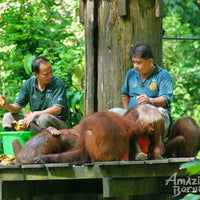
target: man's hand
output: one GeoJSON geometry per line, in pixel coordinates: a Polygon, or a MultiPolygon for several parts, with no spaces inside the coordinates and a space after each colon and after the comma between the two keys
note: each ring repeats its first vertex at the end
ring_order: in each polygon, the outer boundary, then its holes
{"type": "Polygon", "coordinates": [[[9,104],[7,100],[4,96],[0,94],[0,108],[5,109],[7,108],[9,104]]]}
{"type": "Polygon", "coordinates": [[[28,130],[28,129],[24,123],[22,118],[21,120],[17,121],[13,121],[11,124],[13,128],[17,131],[23,131],[28,130]]]}
{"type": "Polygon", "coordinates": [[[5,101],[2,95],[0,93],[0,106],[3,106],[5,103],[5,101]]]}
{"type": "Polygon", "coordinates": [[[141,95],[137,97],[137,102],[140,104],[149,104],[150,102],[150,100],[148,96],[144,94],[145,95],[141,95]]]}
{"type": "Polygon", "coordinates": [[[23,121],[23,124],[27,127],[29,127],[31,122],[33,122],[36,117],[37,116],[33,113],[31,113],[25,117],[23,121]]]}
{"type": "Polygon", "coordinates": [[[18,106],[20,105],[13,104],[9,104],[8,100],[2,95],[0,95],[0,108],[5,109],[6,109],[13,114],[15,114],[19,113],[22,108],[23,107],[18,106]]]}

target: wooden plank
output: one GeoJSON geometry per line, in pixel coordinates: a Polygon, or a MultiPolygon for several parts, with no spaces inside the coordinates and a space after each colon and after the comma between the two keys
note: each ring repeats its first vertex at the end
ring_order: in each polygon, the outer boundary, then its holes
{"type": "Polygon", "coordinates": [[[10,165],[6,166],[0,166],[0,179],[1,181],[6,180],[12,180],[10,181],[19,180],[23,180],[24,178],[23,172],[21,171],[21,167],[18,165],[10,165]]]}
{"type": "Polygon", "coordinates": [[[159,180],[155,178],[138,178],[128,179],[130,178],[124,179],[118,179],[104,178],[103,181],[103,196],[106,197],[117,197],[122,196],[141,195],[146,195],[159,193],[159,180]]]}
{"type": "Polygon", "coordinates": [[[170,163],[154,163],[150,162],[149,164],[127,165],[113,166],[107,166],[105,165],[99,166],[101,170],[101,173],[103,177],[119,178],[122,177],[120,178],[136,177],[134,178],[141,177],[139,178],[148,177],[165,177],[170,176],[176,172],[178,172],[178,175],[185,175],[185,170],[179,170],[180,164],[182,164],[178,162],[170,163]]]}
{"type": "MultiPolygon", "coordinates": [[[[146,196],[145,199],[149,195],[154,199],[152,196],[155,194],[163,194],[167,199],[168,194],[173,194],[173,187],[172,183],[166,186],[166,180],[170,178],[175,172],[177,177],[188,177],[184,170],[179,170],[180,165],[184,162],[192,161],[195,158],[180,158],[178,159],[160,160],[138,161],[129,161],[125,162],[117,161],[104,162],[90,163],[79,165],[64,163],[60,163],[40,165],[22,165],[4,166],[0,167],[0,196],[3,199],[40,195],[63,193],[67,194],[72,193],[102,194],[104,198],[110,197],[108,198],[122,199],[128,196],[146,196]],[[12,188],[12,192],[10,192],[10,188],[12,188]]],[[[155,197],[157,199],[164,199],[155,197]]]]}
{"type": "Polygon", "coordinates": [[[79,165],[60,163],[40,165],[34,165],[10,166],[0,167],[0,180],[4,181],[7,180],[45,180],[82,179],[87,179],[111,177],[112,178],[145,177],[157,176],[164,177],[169,176],[176,172],[181,175],[184,175],[185,170],[179,170],[180,164],[184,162],[188,162],[194,160],[194,158],[182,158],[178,159],[160,160],[138,161],[131,161],[123,162],[119,161],[90,163],[89,164],[79,165]]]}
{"type": "MultiPolygon", "coordinates": [[[[50,181],[11,181],[3,182],[3,187],[2,185],[3,191],[2,198],[6,200],[11,199],[18,198],[22,198],[35,197],[39,196],[63,194],[73,196],[73,195],[77,195],[81,196],[81,195],[89,197],[91,193],[92,194],[95,194],[96,198],[99,193],[102,197],[102,184],[101,180],[90,179],[90,180],[85,179],[83,180],[68,180],[56,181],[58,180],[50,181]]],[[[84,198],[80,199],[81,198],[76,198],[78,199],[83,200],[84,198]]]]}
{"type": "Polygon", "coordinates": [[[126,7],[126,0],[117,0],[117,5],[118,15],[121,16],[125,16],[127,14],[126,7]]]}
{"type": "Polygon", "coordinates": [[[169,163],[184,162],[190,162],[195,160],[195,157],[190,157],[188,158],[172,158],[168,159],[169,161],[169,163]]]}
{"type": "Polygon", "coordinates": [[[102,176],[101,172],[98,166],[72,166],[74,167],[65,168],[67,167],[63,168],[50,167],[48,168],[49,176],[48,174],[49,179],[92,179],[101,178],[102,176]]]}

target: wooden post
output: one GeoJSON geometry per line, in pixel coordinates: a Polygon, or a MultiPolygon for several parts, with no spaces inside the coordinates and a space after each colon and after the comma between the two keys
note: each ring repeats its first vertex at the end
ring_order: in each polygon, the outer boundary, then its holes
{"type": "Polygon", "coordinates": [[[151,45],[154,52],[154,61],[162,67],[162,8],[163,10],[162,0],[119,0],[99,1],[89,0],[85,0],[86,7],[85,20],[86,66],[85,87],[86,92],[85,95],[85,114],[97,111],[100,111],[114,107],[122,107],[120,92],[127,72],[132,66],[128,51],[139,41],[146,41],[151,45]]]}
{"type": "Polygon", "coordinates": [[[79,0],[79,19],[80,23],[84,24],[84,9],[85,11],[84,4],[84,0],[79,0]]]}
{"type": "Polygon", "coordinates": [[[88,0],[86,1],[85,2],[85,13],[84,17],[85,31],[85,47],[86,51],[85,55],[86,59],[85,74],[85,96],[84,111],[84,115],[86,115],[92,113],[96,111],[95,106],[97,100],[96,99],[97,92],[96,91],[97,86],[96,85],[97,80],[96,69],[96,46],[94,42],[95,38],[95,34],[96,19],[94,15],[95,7],[95,0],[88,0]]]}

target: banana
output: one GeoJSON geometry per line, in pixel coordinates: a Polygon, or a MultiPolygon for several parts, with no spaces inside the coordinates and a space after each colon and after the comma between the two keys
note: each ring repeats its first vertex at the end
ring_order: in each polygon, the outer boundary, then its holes
{"type": "Polygon", "coordinates": [[[18,120],[20,121],[13,121],[11,124],[13,128],[17,131],[24,131],[28,130],[28,127],[24,126],[23,124],[23,120],[18,120]]]}
{"type": "Polygon", "coordinates": [[[5,102],[1,94],[0,95],[0,106],[2,106],[6,103],[5,102]]]}

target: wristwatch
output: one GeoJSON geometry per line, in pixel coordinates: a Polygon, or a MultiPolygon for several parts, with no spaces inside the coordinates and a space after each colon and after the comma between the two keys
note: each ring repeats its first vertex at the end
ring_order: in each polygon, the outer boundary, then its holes
{"type": "Polygon", "coordinates": [[[153,102],[152,98],[149,98],[150,103],[152,106],[154,102],[153,102]]]}

